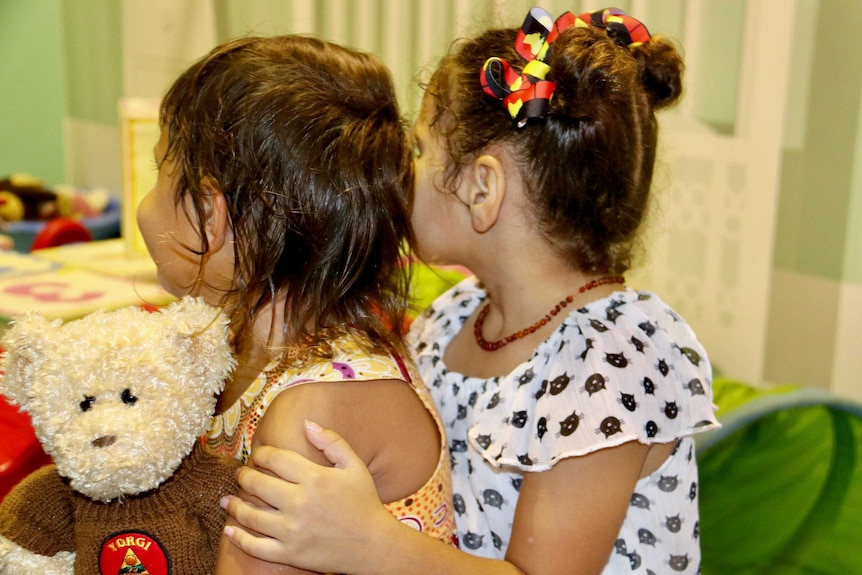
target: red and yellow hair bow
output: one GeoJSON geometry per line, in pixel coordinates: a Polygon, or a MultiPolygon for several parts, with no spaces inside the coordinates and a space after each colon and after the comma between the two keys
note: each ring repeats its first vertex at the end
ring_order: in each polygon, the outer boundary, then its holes
{"type": "Polygon", "coordinates": [[[496,57],[489,58],[484,64],[480,74],[480,82],[485,93],[501,100],[517,127],[524,127],[531,119],[541,119],[547,116],[551,100],[557,84],[545,78],[549,70],[548,62],[552,45],[559,35],[571,26],[592,27],[604,29],[608,35],[621,45],[632,48],[649,40],[649,33],[643,24],[617,8],[608,8],[575,16],[570,12],[566,12],[554,21],[549,12],[542,8],[534,7],[529,12],[517,34],[514,46],[519,55],[527,61],[520,74],[516,72],[506,60],[496,57]]]}

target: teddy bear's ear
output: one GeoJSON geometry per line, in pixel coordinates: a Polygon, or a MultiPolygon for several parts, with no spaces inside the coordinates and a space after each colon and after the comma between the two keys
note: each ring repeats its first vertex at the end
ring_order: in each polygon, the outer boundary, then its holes
{"type": "Polygon", "coordinates": [[[44,360],[47,343],[47,335],[50,329],[58,327],[63,322],[58,319],[51,322],[39,314],[33,312],[15,320],[10,327],[3,335],[0,345],[5,351],[0,364],[4,373],[0,376],[0,392],[23,409],[27,410],[29,391],[39,367],[44,360]]]}
{"type": "Polygon", "coordinates": [[[165,308],[162,312],[164,318],[170,322],[178,338],[185,340],[189,348],[190,360],[197,364],[199,371],[209,374],[206,380],[207,389],[203,390],[208,393],[217,393],[222,390],[225,380],[235,368],[235,361],[230,343],[229,321],[221,309],[207,304],[200,298],[185,297],[165,308]]]}

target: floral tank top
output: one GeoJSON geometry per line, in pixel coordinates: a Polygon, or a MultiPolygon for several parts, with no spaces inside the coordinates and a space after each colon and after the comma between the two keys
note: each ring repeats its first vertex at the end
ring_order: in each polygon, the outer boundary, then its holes
{"type": "Polygon", "coordinates": [[[406,361],[397,354],[370,354],[351,339],[346,337],[333,344],[333,358],[310,361],[297,368],[278,359],[261,373],[238,400],[221,414],[214,416],[209,430],[204,438],[207,451],[238,459],[245,463],[250,455],[253,436],[268,407],[281,392],[293,386],[328,381],[364,381],[394,379],[403,380],[407,382],[433,417],[441,438],[440,454],[434,473],[418,491],[400,500],[384,504],[388,511],[403,523],[417,530],[447,543],[458,546],[452,504],[451,477],[448,446],[440,417],[427,389],[418,376],[412,361],[406,361]]]}

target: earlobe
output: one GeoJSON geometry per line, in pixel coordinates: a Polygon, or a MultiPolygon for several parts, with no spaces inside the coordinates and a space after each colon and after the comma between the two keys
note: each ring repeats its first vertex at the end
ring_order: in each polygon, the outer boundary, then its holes
{"type": "Polygon", "coordinates": [[[483,155],[474,160],[471,185],[466,200],[469,207],[473,228],[477,233],[485,233],[495,225],[499,217],[506,191],[505,169],[499,159],[491,155],[483,155]]]}

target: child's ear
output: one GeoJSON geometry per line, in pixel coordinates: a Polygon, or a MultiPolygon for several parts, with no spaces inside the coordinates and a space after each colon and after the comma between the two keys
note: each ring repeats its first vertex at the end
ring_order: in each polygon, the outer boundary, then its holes
{"type": "Polygon", "coordinates": [[[476,158],[470,167],[469,181],[459,194],[463,202],[468,206],[474,230],[479,233],[485,233],[495,225],[501,211],[506,192],[506,185],[505,168],[501,162],[496,156],[485,154],[476,158]]]}
{"type": "Polygon", "coordinates": [[[204,213],[205,220],[204,225],[210,249],[216,251],[226,243],[230,232],[226,201],[220,185],[213,179],[205,176],[200,183],[203,191],[204,213]]]}

